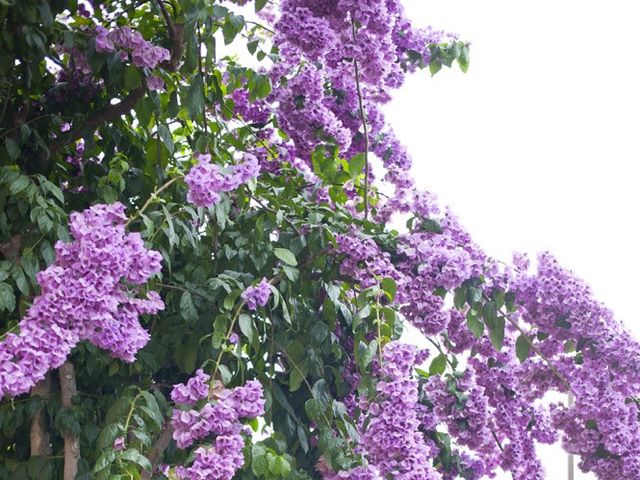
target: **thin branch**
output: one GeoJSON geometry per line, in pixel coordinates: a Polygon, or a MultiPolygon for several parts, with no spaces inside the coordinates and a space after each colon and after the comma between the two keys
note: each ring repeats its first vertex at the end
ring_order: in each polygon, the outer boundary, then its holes
{"type": "Polygon", "coordinates": [[[126,222],[125,227],[127,227],[136,219],[150,206],[152,202],[156,200],[159,194],[175,182],[183,178],[182,176],[178,176],[173,178],[164,184],[152,193],[143,206],[126,222]]]}
{"type": "MultiPolygon", "coordinates": [[[[198,42],[198,66],[200,77],[202,84],[202,90],[203,100],[206,100],[206,89],[205,85],[204,76],[205,75],[203,66],[202,57],[202,37],[200,29],[200,25],[199,22],[196,26],[196,30],[198,42]]],[[[204,101],[203,104],[202,114],[203,116],[203,129],[206,136],[208,133],[208,125],[207,116],[206,101],[204,101]]]]}
{"type": "Polygon", "coordinates": [[[128,95],[118,103],[109,105],[109,106],[71,129],[67,134],[58,138],[48,146],[49,154],[49,158],[53,157],[65,146],[81,138],[86,131],[95,131],[98,127],[104,123],[110,122],[131,111],[137,103],[144,95],[147,90],[146,85],[142,85],[130,91],[128,95]]]}
{"type": "Polygon", "coordinates": [[[156,3],[160,10],[165,21],[170,38],[174,42],[176,35],[176,30],[170,15],[165,6],[163,0],[156,0],[156,3]]]}
{"type": "Polygon", "coordinates": [[[501,452],[504,452],[504,449],[496,433],[493,428],[490,428],[492,435],[498,446],[501,452]]]}
{"type": "MultiPolygon", "coordinates": [[[[365,169],[364,190],[363,198],[364,202],[364,217],[366,221],[368,218],[368,212],[369,208],[368,203],[369,175],[369,158],[368,158],[370,146],[369,141],[367,124],[368,122],[364,106],[362,91],[360,83],[360,71],[357,59],[354,57],[353,61],[354,65],[356,86],[359,108],[359,113],[363,128],[364,144],[365,169]]],[[[354,43],[357,43],[357,30],[355,21],[352,17],[352,31],[354,43]]]]}
{"type": "MultiPolygon", "coordinates": [[[[75,480],[78,472],[80,457],[80,444],[78,436],[66,431],[64,433],[64,471],[63,480],[75,480]]],[[[70,361],[66,361],[59,369],[61,396],[61,405],[64,407],[71,407],[73,398],[77,393],[74,365],[70,361]]]]}

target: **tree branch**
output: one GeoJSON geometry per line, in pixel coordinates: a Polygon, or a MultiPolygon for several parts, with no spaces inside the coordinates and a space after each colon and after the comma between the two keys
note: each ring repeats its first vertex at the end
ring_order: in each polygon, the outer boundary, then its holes
{"type": "Polygon", "coordinates": [[[153,475],[153,471],[160,461],[164,452],[170,443],[173,435],[173,427],[170,419],[167,419],[160,433],[152,447],[147,457],[152,466],[151,471],[143,471],[141,474],[141,480],[150,480],[153,475]]]}
{"type": "MultiPolygon", "coordinates": [[[[46,423],[46,412],[43,404],[32,419],[30,431],[30,456],[49,456],[51,453],[51,448],[49,436],[46,423]]],[[[51,394],[51,377],[48,372],[44,379],[36,384],[31,391],[31,397],[40,396],[45,403],[51,394]]]]}
{"type": "MultiPolygon", "coordinates": [[[[353,59],[355,74],[355,78],[359,109],[359,113],[363,128],[364,144],[365,169],[364,190],[363,196],[364,204],[364,217],[366,221],[368,218],[368,200],[369,178],[369,159],[368,157],[370,148],[367,124],[368,122],[364,106],[363,97],[360,81],[360,71],[357,59],[353,59]]],[[[357,41],[357,30],[355,21],[352,17],[352,31],[354,43],[357,41]]]]}
{"type": "MultiPolygon", "coordinates": [[[[64,471],[63,480],[75,480],[78,472],[78,468],[80,457],[80,447],[79,438],[69,432],[64,432],[64,471]]],[[[67,360],[59,369],[61,396],[61,403],[63,407],[71,407],[72,403],[73,397],[77,395],[77,388],[73,363],[67,360]]]]}
{"type": "MultiPolygon", "coordinates": [[[[49,152],[46,161],[53,157],[63,148],[70,143],[82,138],[86,131],[95,131],[98,127],[104,123],[110,122],[131,111],[147,91],[147,86],[144,84],[130,91],[128,95],[116,104],[111,104],[101,111],[90,117],[83,123],[73,128],[65,135],[52,142],[48,147],[49,152]]],[[[171,41],[171,59],[163,65],[168,71],[173,72],[177,70],[184,50],[184,45],[182,31],[182,26],[174,24],[162,0],[156,0],[157,3],[167,26],[167,30],[171,41]]]]}

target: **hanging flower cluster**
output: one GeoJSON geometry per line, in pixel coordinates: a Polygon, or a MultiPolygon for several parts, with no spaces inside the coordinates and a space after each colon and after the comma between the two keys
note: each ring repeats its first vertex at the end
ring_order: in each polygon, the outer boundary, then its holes
{"type": "Polygon", "coordinates": [[[383,478],[390,476],[399,480],[420,479],[428,480],[442,478],[431,466],[431,459],[437,455],[438,450],[434,443],[426,440],[420,429],[420,406],[418,400],[418,383],[413,377],[412,373],[416,361],[417,351],[416,347],[397,342],[391,342],[385,346],[379,382],[376,388],[378,395],[375,402],[368,409],[368,425],[364,431],[361,444],[367,458],[381,473],[383,478]]]}
{"type": "Polygon", "coordinates": [[[231,480],[237,471],[244,463],[243,451],[245,444],[245,437],[242,419],[251,419],[264,415],[264,403],[262,385],[257,381],[249,381],[245,385],[231,389],[211,389],[209,385],[210,376],[198,369],[195,376],[185,384],[175,385],[171,395],[172,399],[177,405],[181,405],[186,409],[174,409],[172,421],[174,431],[173,436],[179,448],[186,448],[201,440],[210,439],[212,443],[206,443],[196,449],[193,463],[188,467],[178,466],[175,471],[178,478],[186,480],[198,479],[207,480],[231,480]],[[192,408],[203,403],[200,408],[192,408]]]}
{"type": "Polygon", "coordinates": [[[255,310],[259,307],[265,306],[267,304],[272,293],[270,284],[267,280],[263,278],[260,283],[255,286],[251,286],[242,292],[241,297],[246,303],[247,307],[251,310],[255,310]]]}
{"type": "Polygon", "coordinates": [[[74,346],[84,339],[107,351],[114,357],[130,362],[134,361],[136,352],[147,343],[150,334],[138,323],[141,314],[155,314],[165,307],[157,292],[149,292],[145,298],[137,298],[127,285],[143,285],[154,274],[160,271],[160,253],[145,248],[139,233],[125,233],[125,209],[121,203],[108,205],[96,205],[82,212],[71,214],[70,229],[74,241],[70,243],[58,242],[56,246],[56,261],[37,276],[41,290],[19,325],[19,333],[9,333],[0,343],[0,397],[7,395],[11,397],[27,392],[51,370],[62,365],[74,346]]]}
{"type": "Polygon", "coordinates": [[[112,53],[116,52],[121,61],[127,61],[130,56],[134,65],[140,68],[147,68],[154,69],[161,63],[170,59],[170,53],[167,49],[155,45],[145,40],[141,33],[126,26],[109,30],[102,26],[96,26],[95,47],[96,51],[100,53],[112,53]]]}
{"type": "Polygon", "coordinates": [[[216,164],[211,163],[211,154],[196,153],[195,157],[198,163],[186,175],[185,180],[189,188],[187,200],[197,206],[204,207],[210,207],[219,202],[221,193],[233,191],[241,185],[258,176],[260,172],[260,166],[256,157],[251,154],[245,154],[242,162],[232,166],[226,171],[216,164]]]}

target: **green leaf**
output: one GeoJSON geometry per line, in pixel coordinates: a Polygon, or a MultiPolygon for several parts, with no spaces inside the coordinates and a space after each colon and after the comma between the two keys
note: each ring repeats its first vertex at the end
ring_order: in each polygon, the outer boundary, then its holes
{"type": "Polygon", "coordinates": [[[494,302],[487,302],[483,307],[482,311],[484,320],[490,330],[496,325],[497,319],[497,310],[496,306],[494,302]]]}
{"type": "Polygon", "coordinates": [[[268,474],[269,470],[268,461],[266,457],[267,449],[263,444],[257,443],[252,446],[252,456],[251,467],[254,474],[258,476],[262,476],[268,474]]]}
{"type": "Polygon", "coordinates": [[[271,85],[270,78],[266,75],[262,74],[254,73],[251,77],[248,84],[249,96],[250,101],[254,101],[257,99],[261,99],[267,97],[271,91],[271,85]]]}
{"type": "Polygon", "coordinates": [[[516,354],[518,359],[522,363],[528,358],[531,347],[530,339],[526,335],[522,334],[516,339],[516,354]]]}
{"type": "Polygon", "coordinates": [[[394,299],[397,291],[397,285],[394,279],[389,277],[387,277],[382,280],[381,285],[382,289],[387,295],[390,301],[394,299]]]}
{"type": "Polygon", "coordinates": [[[465,305],[466,301],[467,291],[466,293],[466,288],[462,287],[461,287],[454,289],[454,304],[455,308],[460,309],[465,305]]]}
{"type": "Polygon", "coordinates": [[[257,340],[257,336],[253,320],[250,315],[244,313],[239,316],[239,326],[241,331],[245,337],[249,340],[250,344],[255,345],[257,340]]]}
{"type": "Polygon", "coordinates": [[[120,455],[121,459],[134,463],[143,469],[148,471],[152,471],[152,466],[148,459],[144,456],[137,450],[133,449],[128,449],[120,455]]]}
{"type": "Polygon", "coordinates": [[[432,76],[439,72],[441,70],[442,66],[442,61],[438,59],[432,59],[429,64],[429,69],[432,76]]]}
{"type": "Polygon", "coordinates": [[[482,290],[480,288],[473,286],[471,286],[467,288],[466,295],[467,302],[471,305],[472,305],[479,302],[482,298],[483,294],[482,290]]]}
{"type": "Polygon", "coordinates": [[[255,0],[255,11],[256,13],[263,9],[266,5],[268,1],[269,0],[255,0]]]}
{"type": "Polygon", "coordinates": [[[205,104],[205,100],[203,90],[203,80],[200,74],[196,74],[191,79],[187,94],[186,103],[190,118],[194,120],[198,118],[203,112],[205,104]]]}
{"type": "Polygon", "coordinates": [[[324,420],[324,405],[317,399],[313,398],[305,401],[305,411],[310,420],[314,422],[319,425],[326,423],[324,420]]]}
{"type": "Polygon", "coordinates": [[[420,226],[420,230],[424,231],[438,234],[442,234],[443,230],[440,224],[435,220],[426,218],[421,220],[420,226]]]}
{"type": "Polygon", "coordinates": [[[112,464],[116,457],[115,451],[111,448],[106,448],[108,449],[104,450],[96,462],[93,469],[94,473],[97,473],[108,468],[112,464]]]}
{"type": "Polygon", "coordinates": [[[14,294],[13,289],[10,285],[4,282],[0,282],[0,311],[5,310],[10,313],[15,310],[16,303],[16,299],[14,294]]]}
{"type": "Polygon", "coordinates": [[[224,24],[222,29],[224,41],[226,45],[231,44],[239,32],[244,28],[245,22],[243,17],[232,14],[230,14],[224,24]]]}
{"type": "Polygon", "coordinates": [[[349,171],[351,178],[355,178],[362,173],[366,163],[366,156],[362,153],[358,153],[351,158],[349,162],[349,171]]]}
{"type": "Polygon", "coordinates": [[[446,355],[442,353],[435,357],[432,361],[429,367],[429,375],[432,376],[440,375],[444,373],[446,369],[447,359],[446,355]]]}
{"type": "Polygon", "coordinates": [[[186,291],[182,293],[180,301],[180,311],[181,315],[186,321],[191,322],[195,321],[198,317],[198,313],[194,303],[190,292],[186,291]]]}
{"type": "Polygon", "coordinates": [[[291,266],[297,266],[298,263],[293,253],[289,250],[285,248],[275,248],[274,253],[276,257],[285,263],[291,266]]]}
{"type": "Polygon", "coordinates": [[[504,317],[499,316],[501,317],[497,317],[496,322],[493,328],[490,327],[490,339],[492,344],[497,351],[501,350],[504,341],[505,329],[505,321],[504,317]]]}
{"type": "Polygon", "coordinates": [[[471,310],[467,315],[467,325],[469,329],[476,338],[481,338],[484,332],[484,323],[477,318],[477,316],[470,314],[471,310]]]}

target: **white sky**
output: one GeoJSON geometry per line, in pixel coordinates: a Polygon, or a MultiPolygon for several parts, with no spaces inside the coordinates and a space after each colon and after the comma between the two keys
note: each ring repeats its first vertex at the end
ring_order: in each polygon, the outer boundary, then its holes
{"type": "MultiPolygon", "coordinates": [[[[637,58],[640,44],[640,4],[631,0],[539,0],[533,1],[493,0],[405,0],[406,12],[416,25],[429,25],[460,33],[462,39],[472,41],[470,69],[467,74],[444,69],[432,79],[427,72],[411,77],[387,110],[388,119],[413,156],[415,177],[420,185],[439,195],[441,202],[450,205],[481,246],[491,255],[508,261],[513,250],[535,253],[551,249],[562,263],[590,282],[597,296],[640,338],[640,324],[636,317],[640,263],[640,220],[637,210],[640,205],[638,166],[639,155],[640,69],[637,58]]],[[[548,479],[566,479],[566,459],[557,447],[542,449],[548,479]]],[[[575,480],[595,478],[578,472],[575,480]]]]}

